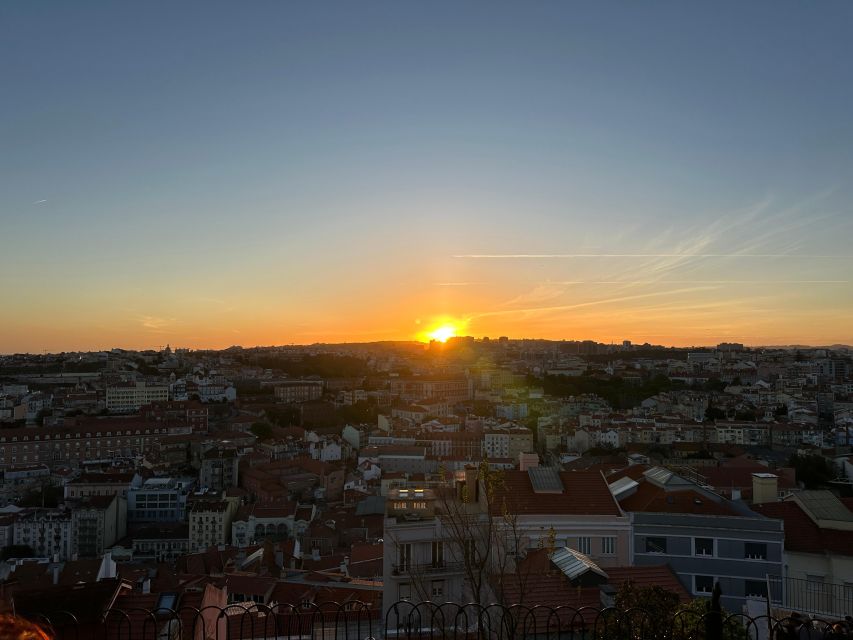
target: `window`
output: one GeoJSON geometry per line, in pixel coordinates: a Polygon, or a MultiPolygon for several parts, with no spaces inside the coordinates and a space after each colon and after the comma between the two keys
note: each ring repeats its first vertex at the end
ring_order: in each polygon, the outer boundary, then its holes
{"type": "Polygon", "coordinates": [[[475,565],[477,562],[477,557],[476,542],[471,539],[465,539],[463,545],[464,561],[466,565],[471,566],[475,565]]]}
{"type": "Polygon", "coordinates": [[[444,566],[443,541],[432,541],[432,552],[431,561],[432,567],[436,568],[444,566]]]}
{"type": "Polygon", "coordinates": [[[398,544],[398,570],[405,571],[409,569],[411,565],[411,544],[398,544]]]}
{"type": "Polygon", "coordinates": [[[601,540],[601,550],[603,555],[614,555],[616,552],[616,537],[603,537],[601,540]]]}
{"type": "Polygon", "coordinates": [[[400,600],[411,600],[411,585],[408,583],[400,583],[399,587],[398,598],[400,600]]]}
{"type": "Polygon", "coordinates": [[[694,593],[699,594],[710,594],[713,592],[714,584],[714,577],[712,576],[694,575],[694,593]]]}
{"type": "Polygon", "coordinates": [[[665,537],[647,537],[645,543],[645,553],[658,553],[663,554],[667,553],[667,541],[665,537]]]}
{"type": "Polygon", "coordinates": [[[767,547],[766,543],[752,543],[746,542],[744,549],[744,557],[747,559],[756,559],[767,560],[767,547]]]}
{"type": "Polygon", "coordinates": [[[694,554],[698,556],[714,556],[714,540],[711,538],[694,538],[694,554]]]}
{"type": "Polygon", "coordinates": [[[444,596],[444,581],[432,581],[431,586],[431,600],[443,600],[444,596]]]}
{"type": "Polygon", "coordinates": [[[746,597],[750,597],[767,598],[767,585],[765,581],[757,580],[745,580],[745,588],[744,592],[746,597]]]}
{"type": "Polygon", "coordinates": [[[578,550],[579,552],[587,555],[591,554],[591,537],[578,537],[578,550]]]}

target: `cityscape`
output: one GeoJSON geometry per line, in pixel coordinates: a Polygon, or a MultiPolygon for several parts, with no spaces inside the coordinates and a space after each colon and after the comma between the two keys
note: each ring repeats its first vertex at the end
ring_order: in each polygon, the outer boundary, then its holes
{"type": "Polygon", "coordinates": [[[593,3],[429,3],[13,2],[0,8],[4,98],[0,104],[0,506],[0,640],[400,639],[405,640],[837,640],[853,638],[853,9],[847,2],[593,3]]]}

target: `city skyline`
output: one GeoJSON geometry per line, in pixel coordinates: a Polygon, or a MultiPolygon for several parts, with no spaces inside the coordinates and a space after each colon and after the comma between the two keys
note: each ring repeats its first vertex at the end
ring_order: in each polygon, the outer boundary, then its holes
{"type": "Polygon", "coordinates": [[[719,3],[712,6],[636,5],[393,4],[306,6],[257,3],[250,9],[224,3],[51,5],[21,2],[0,9],[0,44],[9,99],[0,102],[2,249],[0,253],[0,353],[184,346],[193,348],[425,339],[441,326],[460,334],[690,346],[732,342],[756,345],[853,343],[853,227],[853,131],[849,115],[853,110],[853,8],[849,4],[719,3]]]}

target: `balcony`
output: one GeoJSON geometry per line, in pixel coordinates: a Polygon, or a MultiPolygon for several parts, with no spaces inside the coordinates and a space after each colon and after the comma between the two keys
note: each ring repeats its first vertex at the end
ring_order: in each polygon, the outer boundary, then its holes
{"type": "Polygon", "coordinates": [[[440,563],[425,563],[417,564],[413,563],[397,564],[392,564],[392,575],[403,575],[410,576],[433,575],[462,573],[465,567],[464,562],[442,562],[440,563]]]}
{"type": "Polygon", "coordinates": [[[820,616],[842,617],[853,612],[853,585],[847,583],[843,584],[775,576],[768,576],[768,583],[771,607],[813,614],[820,616]]]}

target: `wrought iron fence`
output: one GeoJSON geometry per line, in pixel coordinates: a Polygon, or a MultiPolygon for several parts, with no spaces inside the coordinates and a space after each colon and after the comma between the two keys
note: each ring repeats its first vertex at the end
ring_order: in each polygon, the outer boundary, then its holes
{"type": "Polygon", "coordinates": [[[361,602],[268,606],[263,604],[150,610],[111,608],[96,619],[82,620],[69,611],[33,619],[55,640],[332,640],[480,640],[853,640],[853,627],[842,619],[802,617],[775,618],[770,616],[753,617],[709,611],[698,613],[689,609],[664,619],[645,609],[616,610],[612,608],[481,605],[471,604],[399,601],[391,605],[383,615],[361,602]]]}

